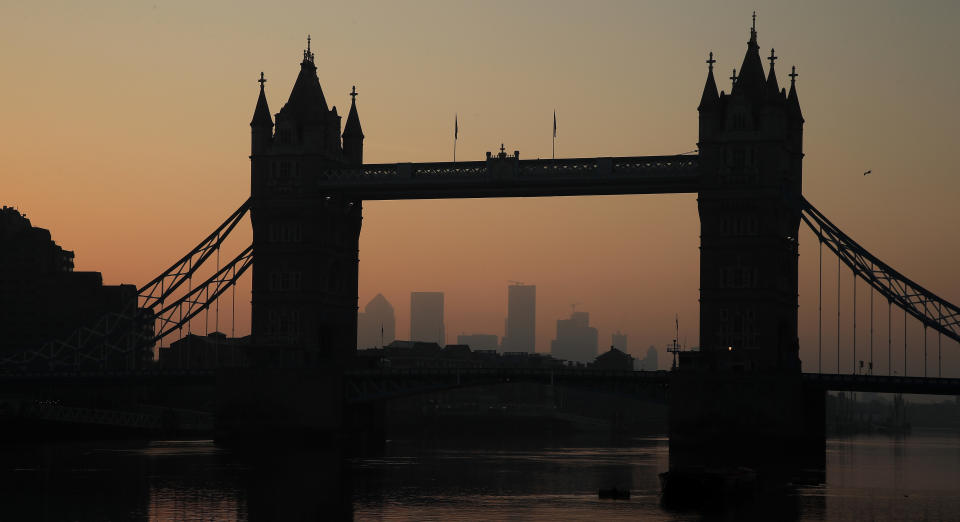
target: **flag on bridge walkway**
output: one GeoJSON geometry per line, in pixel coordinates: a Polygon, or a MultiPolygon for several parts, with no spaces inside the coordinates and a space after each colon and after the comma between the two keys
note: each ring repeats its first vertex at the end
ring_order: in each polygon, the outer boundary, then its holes
{"type": "Polygon", "coordinates": [[[557,138],[557,126],[556,115],[556,111],[554,111],[553,118],[553,138],[557,138]]]}

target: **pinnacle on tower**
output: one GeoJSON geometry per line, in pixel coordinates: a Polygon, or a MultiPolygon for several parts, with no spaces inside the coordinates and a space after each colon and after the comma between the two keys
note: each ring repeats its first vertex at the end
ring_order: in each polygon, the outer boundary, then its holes
{"type": "Polygon", "coordinates": [[[301,69],[299,73],[287,102],[280,112],[284,118],[290,117],[303,122],[313,122],[323,120],[329,110],[317,74],[317,68],[314,62],[314,55],[310,48],[310,37],[308,36],[307,48],[303,53],[304,58],[301,64],[301,69]]]}
{"type": "Polygon", "coordinates": [[[361,126],[356,105],[356,97],[358,94],[354,85],[350,94],[352,99],[350,108],[344,130],[342,135],[345,139],[351,137],[358,136],[362,139],[364,137],[361,126]]]}
{"type": "Polygon", "coordinates": [[[262,126],[269,127],[273,127],[273,122],[265,95],[264,85],[267,81],[264,76],[264,72],[260,72],[260,80],[257,80],[260,85],[259,95],[253,117],[250,123],[251,127],[258,127],[262,126]]]}
{"type": "Polygon", "coordinates": [[[766,83],[766,89],[769,100],[783,99],[778,97],[780,96],[780,90],[775,72],[775,61],[778,59],[773,48],[771,48],[770,56],[767,58],[770,62],[770,67],[766,83]]]}
{"type": "Polygon", "coordinates": [[[719,97],[717,93],[717,87],[714,79],[713,70],[713,65],[716,61],[713,57],[713,52],[710,52],[709,58],[706,62],[708,65],[708,75],[705,84],[700,103],[698,107],[698,111],[702,111],[709,110],[715,107],[719,101],[719,97]]]}
{"type": "Polygon", "coordinates": [[[362,152],[364,136],[360,122],[356,105],[356,97],[358,94],[354,85],[350,93],[351,99],[351,105],[342,135],[343,141],[343,150],[345,158],[355,164],[362,164],[362,152]]]}
{"type": "Polygon", "coordinates": [[[795,82],[798,75],[796,72],[796,66],[792,66],[791,72],[789,75],[791,79],[791,84],[787,99],[787,106],[791,116],[798,118],[801,123],[804,121],[798,98],[795,82]]]}
{"type": "Polygon", "coordinates": [[[307,40],[307,48],[303,52],[303,62],[308,62],[312,64],[314,63],[314,55],[311,50],[311,37],[308,33],[307,40]]]}
{"type": "Polygon", "coordinates": [[[731,94],[735,95],[739,94],[743,94],[752,99],[757,97],[763,93],[763,89],[766,82],[764,77],[762,63],[759,53],[759,46],[757,42],[756,19],[756,14],[754,11],[753,18],[753,24],[750,31],[750,38],[745,56],[740,69],[740,73],[731,94]]]}

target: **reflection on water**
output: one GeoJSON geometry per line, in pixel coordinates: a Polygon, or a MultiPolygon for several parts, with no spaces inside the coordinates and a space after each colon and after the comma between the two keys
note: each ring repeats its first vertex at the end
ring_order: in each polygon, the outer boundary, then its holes
{"type": "Polygon", "coordinates": [[[908,438],[864,437],[828,440],[826,484],[798,487],[765,505],[718,513],[672,512],[660,508],[658,475],[669,463],[665,438],[638,439],[626,447],[575,447],[545,448],[502,442],[484,447],[392,442],[383,457],[346,459],[336,451],[290,451],[280,446],[253,454],[219,448],[210,441],[156,441],[142,444],[100,443],[7,446],[0,450],[0,519],[21,520],[185,520],[307,520],[326,519],[423,520],[486,519],[541,520],[638,519],[650,520],[753,519],[834,520],[956,520],[960,515],[960,437],[922,432],[908,438]],[[630,488],[633,497],[628,501],[598,500],[597,488],[630,488]]]}

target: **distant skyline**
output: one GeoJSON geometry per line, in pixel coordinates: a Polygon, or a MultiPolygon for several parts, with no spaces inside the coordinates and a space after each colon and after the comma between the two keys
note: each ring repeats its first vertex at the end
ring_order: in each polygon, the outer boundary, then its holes
{"type": "MultiPolygon", "coordinates": [[[[18,207],[61,246],[76,253],[76,269],[101,271],[107,284],[147,282],[193,246],[249,196],[249,124],[263,70],[271,106],[277,111],[289,95],[307,33],[312,35],[324,93],[345,114],[355,84],[367,163],[452,160],[454,113],[459,125],[457,160],[477,160],[503,143],[523,158],[550,157],[554,109],[557,115],[556,157],[608,156],[681,153],[696,149],[696,111],[709,52],[714,51],[719,88],[729,90],[728,74],[742,59],[753,9],[764,54],[775,47],[780,84],[794,63],[805,123],[804,195],[855,240],[901,272],[951,302],[960,302],[960,279],[956,275],[959,178],[953,161],[953,141],[960,128],[960,68],[951,66],[960,38],[954,28],[960,6],[952,2],[661,3],[520,2],[286,3],[282,8],[250,2],[121,4],[94,2],[11,3],[0,8],[0,59],[5,64],[7,112],[0,151],[2,203],[18,207]]],[[[555,323],[575,301],[590,312],[603,340],[619,327],[635,346],[662,345],[673,338],[674,314],[680,315],[680,340],[695,345],[698,331],[699,226],[695,195],[365,202],[360,253],[360,304],[381,292],[396,306],[397,338],[406,337],[410,311],[405,295],[411,288],[443,288],[448,331],[501,332],[503,327],[503,284],[513,278],[538,284],[537,351],[547,353],[555,323]]],[[[808,231],[800,232],[800,342],[804,371],[817,369],[817,245],[808,231]]],[[[836,347],[836,258],[824,256],[824,350],[836,347]]],[[[849,371],[850,272],[842,269],[842,371],[849,371]]],[[[249,332],[249,279],[237,290],[237,335],[249,332]]],[[[867,350],[867,288],[858,287],[858,353],[867,350]]],[[[910,368],[921,367],[921,325],[909,320],[910,368]]],[[[960,346],[943,341],[945,375],[960,375],[960,346]]],[[[875,348],[886,360],[886,312],[878,300],[875,348]]],[[[893,347],[902,354],[903,323],[894,310],[893,347]]],[[[936,355],[937,337],[931,333],[927,348],[936,355]]],[[[249,241],[249,227],[244,223],[239,241],[249,241]]]]}

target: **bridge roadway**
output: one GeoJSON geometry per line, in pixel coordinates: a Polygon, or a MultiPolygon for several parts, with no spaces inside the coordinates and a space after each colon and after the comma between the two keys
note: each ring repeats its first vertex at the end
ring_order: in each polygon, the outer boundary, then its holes
{"type": "MultiPolygon", "coordinates": [[[[582,368],[520,368],[393,368],[350,370],[345,375],[345,400],[350,403],[369,402],[461,387],[511,382],[528,382],[569,386],[620,394],[649,394],[651,389],[667,389],[672,375],[670,371],[635,371],[582,368]]],[[[134,371],[75,372],[71,371],[28,374],[0,374],[0,391],[18,391],[34,387],[64,384],[121,384],[158,386],[197,385],[216,385],[217,378],[215,370],[142,370],[134,371]]],[[[804,373],[802,379],[805,385],[820,388],[826,391],[848,391],[942,395],[960,395],[960,379],[952,378],[804,373]]]]}
{"type": "Polygon", "coordinates": [[[372,164],[348,168],[325,170],[317,174],[314,189],[321,193],[363,200],[510,197],[669,193],[697,193],[700,187],[700,164],[698,155],[581,158],[521,160],[517,157],[500,154],[484,161],[420,163],[372,164]]]}

